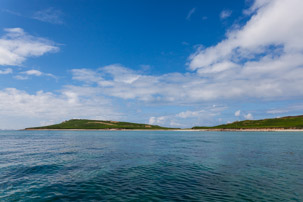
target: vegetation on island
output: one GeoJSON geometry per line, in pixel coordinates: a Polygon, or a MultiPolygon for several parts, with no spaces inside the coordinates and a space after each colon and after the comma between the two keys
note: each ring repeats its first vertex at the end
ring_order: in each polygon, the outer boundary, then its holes
{"type": "Polygon", "coordinates": [[[299,115],[301,116],[292,116],[277,118],[266,119],[260,120],[251,120],[237,121],[232,123],[226,124],[210,127],[196,126],[191,129],[303,129],[303,115],[299,115]]]}
{"type": "Polygon", "coordinates": [[[26,128],[26,130],[45,129],[96,129],[94,130],[101,129],[131,129],[150,130],[165,130],[174,129],[172,128],[163,127],[156,125],[143,124],[126,122],[110,121],[93,120],[81,119],[70,119],[72,120],[65,121],[61,123],[47,126],[28,128],[26,128]]]}
{"type": "MultiPolygon", "coordinates": [[[[173,128],[163,127],[156,125],[144,124],[127,122],[111,121],[94,120],[80,119],[72,119],[67,121],[63,121],[62,123],[46,126],[27,128],[24,130],[55,129],[71,129],[96,130],[101,129],[108,130],[112,129],[119,130],[129,129],[130,130],[134,129],[141,130],[165,130],[180,129],[178,128],[173,128]]],[[[261,129],[303,129],[303,115],[298,116],[290,116],[286,117],[276,118],[257,120],[252,120],[236,121],[232,123],[209,127],[205,126],[196,126],[191,128],[194,129],[217,130],[230,130],[261,129]]]]}

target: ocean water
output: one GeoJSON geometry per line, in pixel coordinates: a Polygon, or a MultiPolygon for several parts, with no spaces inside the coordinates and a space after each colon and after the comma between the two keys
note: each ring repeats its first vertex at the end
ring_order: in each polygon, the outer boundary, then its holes
{"type": "Polygon", "coordinates": [[[219,132],[127,131],[0,131],[0,201],[303,201],[303,132],[219,132]]]}

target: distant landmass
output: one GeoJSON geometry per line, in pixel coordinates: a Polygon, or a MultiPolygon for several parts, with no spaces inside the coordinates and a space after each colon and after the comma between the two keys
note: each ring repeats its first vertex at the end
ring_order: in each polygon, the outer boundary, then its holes
{"type": "Polygon", "coordinates": [[[227,130],[232,129],[236,130],[245,129],[303,129],[303,115],[299,115],[301,116],[290,116],[278,118],[265,119],[259,120],[253,120],[237,121],[232,123],[215,126],[212,127],[196,126],[191,129],[196,129],[217,130],[227,130]]]}
{"type": "MultiPolygon", "coordinates": [[[[57,124],[46,126],[27,128],[24,130],[175,130],[181,128],[172,128],[164,127],[156,125],[144,124],[127,122],[111,121],[94,120],[82,119],[72,119],[67,121],[57,124]]],[[[293,130],[303,130],[303,115],[298,116],[290,116],[278,118],[265,119],[259,120],[251,120],[237,121],[232,123],[215,126],[210,127],[204,126],[196,126],[186,130],[210,130],[208,131],[217,130],[286,130],[284,129],[293,130]]]]}
{"type": "Polygon", "coordinates": [[[156,125],[143,124],[127,122],[111,121],[92,120],[82,119],[70,119],[72,120],[65,121],[61,123],[47,126],[37,127],[27,128],[24,130],[37,130],[50,129],[48,130],[56,129],[60,130],[61,129],[81,129],[86,130],[93,129],[91,130],[105,129],[103,130],[110,129],[114,129],[118,130],[129,129],[150,130],[165,130],[174,129],[176,128],[171,128],[163,127],[156,125]]]}

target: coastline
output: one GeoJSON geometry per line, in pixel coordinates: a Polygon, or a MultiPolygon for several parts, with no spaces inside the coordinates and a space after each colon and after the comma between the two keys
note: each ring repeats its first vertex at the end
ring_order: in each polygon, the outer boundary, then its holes
{"type": "Polygon", "coordinates": [[[303,132],[303,129],[194,129],[192,130],[205,131],[210,131],[227,132],[303,132]]]}
{"type": "Polygon", "coordinates": [[[209,131],[224,132],[303,132],[303,129],[282,129],[276,128],[272,129],[268,128],[269,129],[175,129],[169,130],[158,129],[160,130],[155,129],[151,130],[147,129],[21,129],[24,131],[177,131],[196,132],[205,132],[209,131]]]}
{"type": "Polygon", "coordinates": [[[159,129],[160,130],[156,129],[21,129],[24,131],[37,131],[35,130],[42,131],[180,131],[175,129],[173,130],[171,130],[167,129],[169,130],[159,129]]]}

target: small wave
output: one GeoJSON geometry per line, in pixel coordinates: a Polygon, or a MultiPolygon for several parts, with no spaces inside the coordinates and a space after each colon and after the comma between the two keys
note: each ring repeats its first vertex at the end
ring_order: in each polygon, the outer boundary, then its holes
{"type": "Polygon", "coordinates": [[[10,169],[10,171],[11,172],[7,173],[7,177],[14,178],[24,177],[28,177],[29,175],[33,175],[40,174],[45,175],[54,173],[60,169],[60,166],[55,164],[49,164],[45,165],[41,165],[29,166],[24,166],[18,167],[14,169],[10,169]]]}

